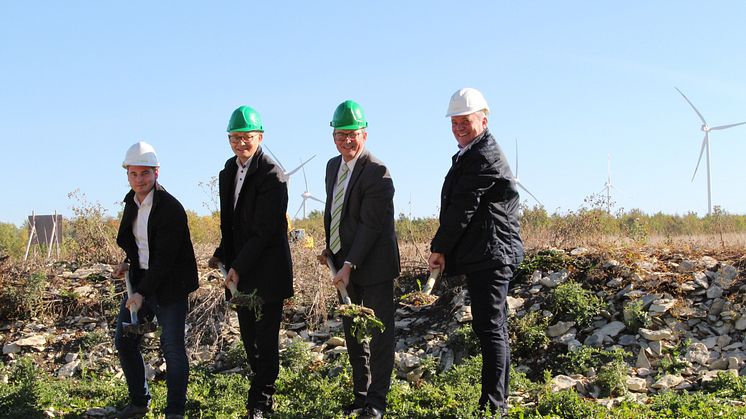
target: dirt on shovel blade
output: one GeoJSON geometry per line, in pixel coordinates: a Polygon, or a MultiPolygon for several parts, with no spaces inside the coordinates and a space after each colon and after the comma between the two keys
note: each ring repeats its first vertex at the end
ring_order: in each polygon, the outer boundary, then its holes
{"type": "Polygon", "coordinates": [[[341,304],[336,311],[340,315],[352,319],[351,332],[355,337],[358,342],[369,341],[372,337],[373,333],[376,329],[383,333],[384,327],[382,322],[375,315],[372,309],[356,304],[341,304]]]}
{"type": "Polygon", "coordinates": [[[427,306],[433,304],[439,297],[419,291],[407,294],[401,297],[400,301],[403,305],[417,307],[427,306]]]}

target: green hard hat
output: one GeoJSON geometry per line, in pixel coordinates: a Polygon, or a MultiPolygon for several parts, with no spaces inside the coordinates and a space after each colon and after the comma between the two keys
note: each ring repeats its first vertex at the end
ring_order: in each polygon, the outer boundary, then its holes
{"type": "Polygon", "coordinates": [[[261,116],[259,114],[256,110],[248,106],[240,106],[231,115],[227,129],[228,132],[238,131],[240,132],[255,131],[264,132],[261,116]]]}
{"type": "Polygon", "coordinates": [[[368,125],[362,107],[357,103],[351,100],[346,100],[337,107],[334,113],[330,126],[337,129],[350,130],[355,130],[368,127],[368,125]]]}

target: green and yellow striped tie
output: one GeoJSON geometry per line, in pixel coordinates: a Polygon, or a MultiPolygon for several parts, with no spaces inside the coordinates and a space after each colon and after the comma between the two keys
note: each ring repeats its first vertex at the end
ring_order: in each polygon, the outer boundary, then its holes
{"type": "Polygon", "coordinates": [[[341,218],[341,214],[344,201],[345,189],[345,182],[349,173],[349,167],[342,161],[342,169],[337,181],[332,206],[331,208],[332,214],[330,229],[330,250],[336,254],[341,248],[341,240],[339,230],[341,218]]]}

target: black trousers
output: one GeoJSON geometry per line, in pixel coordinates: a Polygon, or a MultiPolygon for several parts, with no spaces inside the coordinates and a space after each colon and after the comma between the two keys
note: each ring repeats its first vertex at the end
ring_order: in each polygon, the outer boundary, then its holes
{"type": "Polygon", "coordinates": [[[249,364],[254,374],[249,391],[246,404],[248,409],[257,408],[266,411],[271,411],[273,406],[273,396],[276,390],[275,382],[279,374],[279,331],[282,314],[283,301],[267,303],[262,305],[261,319],[257,321],[253,311],[246,308],[238,308],[237,311],[242,341],[246,352],[249,364]]]}
{"type": "Polygon", "coordinates": [[[510,364],[509,336],[507,326],[507,307],[506,302],[509,284],[513,277],[515,268],[511,266],[500,267],[466,274],[466,280],[471,300],[471,306],[473,319],[472,324],[473,329],[480,342],[483,361],[481,375],[481,396],[479,401],[480,407],[495,411],[507,408],[510,364]]]}
{"type": "Polygon", "coordinates": [[[350,283],[347,288],[348,293],[352,302],[373,309],[377,317],[381,320],[385,327],[383,332],[375,331],[369,343],[360,344],[350,332],[351,320],[343,316],[343,324],[350,362],[352,367],[353,379],[354,402],[356,406],[362,407],[367,405],[385,412],[387,395],[391,384],[391,378],[394,362],[394,293],[393,280],[381,283],[367,286],[363,286],[350,283]]]}

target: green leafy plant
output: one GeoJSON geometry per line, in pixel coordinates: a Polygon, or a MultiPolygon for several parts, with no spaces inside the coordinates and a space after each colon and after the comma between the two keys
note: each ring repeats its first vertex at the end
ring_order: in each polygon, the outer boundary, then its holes
{"type": "Polygon", "coordinates": [[[691,344],[691,339],[685,339],[671,347],[666,347],[662,349],[662,353],[663,357],[660,361],[658,376],[661,376],[667,373],[670,374],[677,374],[684,370],[689,365],[688,361],[683,359],[683,353],[688,349],[691,344]]]}
{"type": "Polygon", "coordinates": [[[584,374],[591,368],[598,369],[604,365],[611,364],[626,365],[625,358],[630,357],[630,353],[620,348],[608,350],[586,346],[583,346],[574,351],[559,355],[557,359],[558,371],[565,374],[584,374]]]}
{"type": "Polygon", "coordinates": [[[526,314],[520,317],[512,317],[508,324],[511,344],[510,345],[511,352],[518,357],[529,357],[541,351],[545,350],[550,340],[546,333],[549,319],[545,317],[538,311],[534,311],[526,314]]]}
{"type": "Polygon", "coordinates": [[[648,314],[644,309],[643,300],[635,300],[627,303],[624,307],[623,313],[625,325],[633,332],[637,332],[640,328],[644,328],[649,326],[651,322],[651,319],[648,314]]]}
{"type": "Polygon", "coordinates": [[[351,321],[350,331],[359,343],[370,341],[375,330],[383,332],[385,326],[370,310],[362,306],[354,304],[343,304],[337,310],[338,315],[349,317],[351,321]]]}
{"type": "Polygon", "coordinates": [[[595,316],[599,314],[604,306],[604,301],[589,290],[584,289],[581,285],[573,281],[569,281],[560,285],[553,289],[550,295],[550,309],[558,320],[570,320],[575,321],[578,326],[582,328],[589,326],[595,316]]]}
{"type": "Polygon", "coordinates": [[[616,359],[611,362],[601,366],[597,375],[595,382],[601,390],[601,395],[605,397],[621,396],[627,393],[627,387],[626,382],[628,367],[626,363],[618,359],[616,359]]]}

